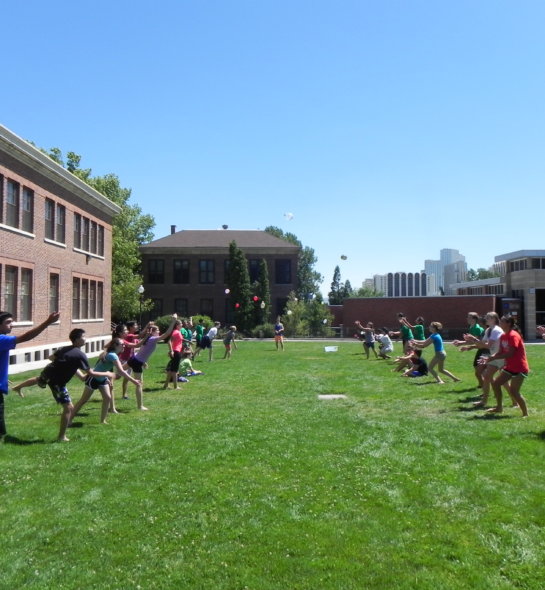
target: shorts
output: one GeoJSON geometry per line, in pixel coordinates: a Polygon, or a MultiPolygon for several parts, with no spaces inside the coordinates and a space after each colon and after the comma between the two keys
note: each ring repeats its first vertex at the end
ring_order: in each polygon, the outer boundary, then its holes
{"type": "Polygon", "coordinates": [[[139,361],[136,357],[132,357],[127,363],[128,366],[136,373],[143,373],[144,362],[139,361]]]}
{"type": "Polygon", "coordinates": [[[478,350],[474,358],[473,365],[473,367],[476,367],[480,365],[479,360],[483,355],[485,355],[489,354],[489,351],[486,349],[481,349],[479,350],[478,350]]]}
{"type": "Polygon", "coordinates": [[[281,334],[276,334],[274,338],[275,340],[275,342],[281,342],[283,339],[283,335],[281,334]]]}
{"type": "Polygon", "coordinates": [[[373,342],[363,342],[364,346],[369,349],[374,349],[375,347],[375,343],[373,342]]]}
{"type": "Polygon", "coordinates": [[[231,351],[231,343],[228,343],[224,342],[225,349],[229,351],[230,349],[231,351]]]}
{"type": "Polygon", "coordinates": [[[446,353],[443,349],[442,351],[436,351],[435,354],[435,359],[439,361],[445,360],[446,358],[446,353]]]}
{"type": "Polygon", "coordinates": [[[63,405],[71,403],[72,401],[68,392],[65,386],[49,383],[50,388],[53,396],[56,402],[63,405]]]}
{"type": "Polygon", "coordinates": [[[173,372],[177,373],[178,371],[181,360],[181,352],[175,351],[173,351],[173,355],[171,359],[167,365],[166,370],[169,372],[173,372]]]}
{"type": "Polygon", "coordinates": [[[106,385],[111,385],[110,380],[106,379],[102,382],[98,380],[98,378],[91,376],[89,376],[85,381],[85,385],[91,389],[94,390],[99,389],[101,386],[106,385]]]}
{"type": "Polygon", "coordinates": [[[428,373],[424,373],[414,370],[416,371],[412,371],[407,375],[410,377],[420,377],[428,375],[426,374],[428,373]]]}
{"type": "Polygon", "coordinates": [[[202,339],[199,346],[200,346],[201,349],[211,348],[212,346],[212,342],[209,337],[205,335],[202,339]]]}
{"type": "Polygon", "coordinates": [[[487,365],[487,366],[491,366],[495,367],[499,369],[502,369],[505,363],[504,362],[505,359],[495,359],[493,360],[488,362],[487,365]]]}
{"type": "Polygon", "coordinates": [[[528,377],[528,373],[524,372],[513,372],[505,369],[501,370],[512,377],[518,376],[520,375],[524,378],[528,377]]]}

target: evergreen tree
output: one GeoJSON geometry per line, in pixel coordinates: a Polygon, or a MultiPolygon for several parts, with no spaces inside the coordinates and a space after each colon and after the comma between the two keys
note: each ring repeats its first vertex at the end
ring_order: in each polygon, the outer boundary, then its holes
{"type": "Polygon", "coordinates": [[[341,275],[339,266],[337,265],[334,270],[333,280],[332,280],[330,292],[328,293],[329,305],[341,305],[343,301],[344,295],[344,290],[341,284],[341,275]]]}
{"type": "Polygon", "coordinates": [[[270,299],[270,290],[268,274],[268,267],[265,260],[261,258],[259,265],[258,277],[253,287],[254,296],[257,297],[257,301],[255,301],[254,310],[255,325],[261,325],[269,321],[271,304],[270,299]]]}
{"type": "Polygon", "coordinates": [[[342,289],[343,300],[347,298],[352,296],[353,292],[350,281],[346,280],[342,289]]]}
{"type": "Polygon", "coordinates": [[[227,283],[230,290],[230,295],[233,307],[234,322],[239,330],[246,331],[252,327],[252,323],[253,301],[251,295],[251,290],[247,260],[242,250],[237,246],[235,241],[232,241],[229,246],[229,257],[228,278],[227,283]]]}

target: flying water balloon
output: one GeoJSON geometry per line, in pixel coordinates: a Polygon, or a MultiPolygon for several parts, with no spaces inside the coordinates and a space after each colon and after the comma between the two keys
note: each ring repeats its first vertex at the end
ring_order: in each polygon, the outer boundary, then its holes
{"type": "Polygon", "coordinates": [[[294,215],[294,214],[290,212],[286,212],[285,214],[284,212],[284,217],[287,221],[291,221],[293,219],[294,215]]]}
{"type": "Polygon", "coordinates": [[[347,256],[345,255],[341,255],[341,260],[347,260],[347,256]]]}

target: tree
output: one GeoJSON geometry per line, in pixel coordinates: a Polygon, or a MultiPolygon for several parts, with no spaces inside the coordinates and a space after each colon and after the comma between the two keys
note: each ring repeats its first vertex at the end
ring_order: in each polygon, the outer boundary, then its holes
{"type": "Polygon", "coordinates": [[[342,289],[343,299],[343,300],[347,298],[352,296],[353,292],[353,290],[351,284],[349,280],[346,280],[342,289]]]}
{"type": "Polygon", "coordinates": [[[289,232],[285,233],[280,228],[273,226],[267,226],[264,231],[299,247],[297,275],[297,280],[295,293],[298,299],[304,300],[308,300],[319,292],[319,287],[323,280],[322,275],[313,268],[317,261],[317,258],[313,249],[309,247],[304,247],[300,241],[294,234],[289,232]]]}
{"type": "Polygon", "coordinates": [[[255,325],[261,325],[265,323],[269,320],[271,303],[270,302],[270,290],[268,274],[268,267],[265,260],[261,258],[259,265],[258,276],[253,286],[254,295],[257,299],[254,306],[254,321],[255,325]]]}
{"type": "Polygon", "coordinates": [[[242,251],[237,245],[235,241],[232,241],[229,246],[229,262],[227,282],[234,308],[234,322],[241,331],[249,330],[252,326],[252,321],[253,301],[251,297],[251,290],[247,259],[242,251]]]}
{"type": "MultiPolygon", "coordinates": [[[[81,156],[73,152],[67,152],[66,163],[63,158],[61,150],[52,147],[49,152],[43,151],[54,160],[121,208],[120,213],[114,217],[112,231],[112,317],[117,320],[133,318],[137,317],[140,309],[140,296],[138,292],[138,286],[143,282],[141,272],[141,261],[139,247],[153,238],[154,218],[148,214],[143,214],[140,207],[129,203],[132,190],[121,187],[119,179],[115,174],[93,177],[91,169],[80,169],[81,156]]],[[[150,301],[144,301],[142,307],[145,311],[151,308],[150,301]]]]}
{"type": "Polygon", "coordinates": [[[479,268],[477,270],[470,268],[467,273],[467,280],[472,281],[481,280],[500,276],[498,273],[491,269],[479,268]]]}
{"type": "Polygon", "coordinates": [[[352,293],[353,297],[365,298],[384,297],[384,293],[368,287],[362,287],[352,293]]]}
{"type": "Polygon", "coordinates": [[[339,266],[337,265],[334,270],[333,279],[331,283],[330,291],[328,294],[329,305],[341,305],[343,301],[344,297],[344,290],[341,284],[341,275],[339,266]]]}

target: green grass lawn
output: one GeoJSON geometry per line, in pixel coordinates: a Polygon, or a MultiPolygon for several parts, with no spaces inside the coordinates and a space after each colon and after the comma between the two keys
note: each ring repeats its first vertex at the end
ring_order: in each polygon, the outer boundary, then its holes
{"type": "MultiPolygon", "coordinates": [[[[543,394],[545,346],[527,346],[532,373],[523,386],[531,417],[522,420],[519,410],[507,407],[504,415],[486,418],[471,406],[477,395],[470,351],[462,354],[447,344],[447,365],[463,382],[434,385],[431,379],[404,380],[384,361],[363,359],[361,343],[337,340],[338,352],[325,353],[323,342],[287,342],[285,352],[276,352],[272,341],[240,342],[230,361],[221,360],[223,345],[216,343],[216,359],[210,364],[204,357],[194,365],[206,373],[175,391],[161,390],[167,347],[159,346],[146,375],[145,402],[150,412],[137,412],[133,389],[130,400],[117,400],[121,415],[112,416],[108,425],[99,425],[100,397],[97,392],[69,432],[71,443],[55,444],[59,411],[47,390],[28,388],[24,400],[11,393],[5,401],[9,438],[0,448],[2,500],[0,510],[1,553],[0,589],[166,588],[254,590],[285,589],[535,589],[545,588],[545,403],[543,394]],[[346,394],[346,399],[321,401],[319,394],[346,394]]],[[[72,398],[79,399],[82,383],[71,381],[72,398]]],[[[16,383],[29,374],[12,376],[16,383]]]]}

